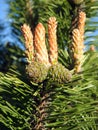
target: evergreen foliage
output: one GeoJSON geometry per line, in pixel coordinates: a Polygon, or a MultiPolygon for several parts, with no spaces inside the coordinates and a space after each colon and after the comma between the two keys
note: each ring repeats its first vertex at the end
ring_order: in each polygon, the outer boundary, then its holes
{"type": "MultiPolygon", "coordinates": [[[[59,56],[59,62],[64,66],[69,69],[72,76],[71,80],[68,82],[61,83],[55,82],[49,75],[44,81],[40,83],[36,83],[30,82],[26,74],[25,67],[27,62],[19,62],[19,57],[17,58],[16,63],[12,65],[10,69],[5,73],[0,73],[0,126],[1,130],[28,130],[32,129],[37,130],[43,130],[47,129],[56,130],[97,130],[98,128],[98,68],[98,52],[96,51],[86,50],[84,55],[84,59],[81,72],[75,74],[73,68],[71,59],[70,54],[67,50],[69,48],[69,44],[71,44],[71,37],[70,32],[72,28],[71,26],[72,18],[77,15],[77,8],[81,8],[86,10],[87,15],[87,19],[93,16],[97,16],[97,12],[96,8],[98,8],[98,4],[97,0],[93,2],[90,0],[85,0],[82,7],[71,4],[66,0],[58,1],[48,0],[46,2],[43,0],[37,0],[39,1],[33,0],[9,0],[11,9],[10,15],[12,19],[12,23],[13,31],[19,38],[21,36],[20,27],[24,22],[29,24],[33,31],[36,24],[40,21],[46,26],[46,21],[49,16],[56,16],[58,23],[58,34],[59,56]],[[30,1],[33,4],[29,4],[30,7],[27,6],[30,1]],[[31,23],[34,22],[34,24],[31,23]]],[[[94,31],[95,28],[92,25],[92,29],[88,28],[89,23],[87,20],[86,27],[86,31],[94,31]]],[[[15,49],[12,49],[12,52],[18,53],[18,50],[15,52],[15,49]]],[[[20,50],[19,54],[23,54],[20,50]]],[[[94,37],[95,41],[98,38],[94,37]]],[[[24,60],[24,57],[20,58],[24,60]]]]}
{"type": "Polygon", "coordinates": [[[98,60],[97,53],[93,54],[88,54],[84,64],[83,66],[84,68],[83,73],[77,74],[79,75],[74,75],[72,80],[70,83],[61,85],[53,84],[54,93],[53,94],[52,100],[53,100],[48,109],[49,115],[47,120],[49,121],[46,125],[47,127],[51,129],[53,128],[57,130],[71,130],[69,129],[76,130],[84,130],[82,129],[89,130],[96,130],[98,129],[97,124],[97,106],[98,99],[97,98],[98,94],[97,89],[98,79],[97,74],[98,76],[98,63],[97,65],[98,60]],[[96,67],[95,72],[94,70],[94,66],[96,67]],[[93,63],[92,61],[94,61],[94,65],[93,63]],[[90,64],[87,64],[88,63],[90,64]]]}
{"type": "Polygon", "coordinates": [[[32,96],[32,92],[30,86],[32,86],[27,84],[20,78],[20,74],[17,72],[16,74],[15,70],[10,70],[12,71],[8,74],[3,75],[5,74],[0,73],[0,105],[0,127],[2,130],[5,129],[15,129],[13,130],[20,129],[30,129],[30,126],[29,122],[30,118],[30,114],[32,114],[32,107],[33,102],[31,98],[32,96]]]}
{"type": "Polygon", "coordinates": [[[24,53],[22,49],[20,49],[20,47],[13,43],[7,42],[9,43],[7,43],[3,45],[1,43],[0,48],[0,70],[1,72],[5,72],[8,71],[8,70],[12,64],[14,64],[19,63],[19,65],[21,61],[22,62],[24,63],[25,61],[25,57],[24,53]]]}

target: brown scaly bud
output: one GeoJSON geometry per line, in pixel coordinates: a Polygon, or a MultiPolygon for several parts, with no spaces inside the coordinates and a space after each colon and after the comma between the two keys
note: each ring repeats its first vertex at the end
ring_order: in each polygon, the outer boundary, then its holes
{"type": "Polygon", "coordinates": [[[48,21],[48,40],[50,48],[49,53],[49,59],[51,64],[53,64],[57,63],[58,59],[58,53],[57,40],[56,32],[57,30],[57,22],[55,17],[50,17],[48,21]]]}
{"type": "Polygon", "coordinates": [[[29,25],[25,24],[24,23],[22,27],[21,25],[21,28],[25,41],[26,53],[28,61],[28,62],[32,62],[32,61],[34,58],[34,53],[33,40],[33,36],[30,28],[29,25]]]}
{"type": "Polygon", "coordinates": [[[49,66],[49,62],[47,49],[45,43],[45,30],[44,26],[40,23],[36,26],[35,31],[34,44],[36,53],[36,57],[38,61],[46,65],[47,66],[49,66]]]}
{"type": "Polygon", "coordinates": [[[84,46],[84,44],[83,44],[84,40],[84,33],[85,29],[84,31],[85,26],[86,16],[85,12],[81,11],[80,13],[79,11],[79,17],[78,21],[79,19],[78,24],[78,28],[80,32],[81,36],[81,41],[83,45],[83,48],[84,46]]]}
{"type": "Polygon", "coordinates": [[[90,51],[95,52],[96,50],[94,45],[91,45],[90,47],[90,51]]]}
{"type": "Polygon", "coordinates": [[[74,65],[75,65],[74,69],[75,67],[75,72],[80,72],[81,70],[81,66],[82,64],[81,63],[83,59],[83,46],[81,40],[81,35],[79,30],[78,29],[74,29],[72,33],[73,35],[72,49],[73,53],[74,65]]]}

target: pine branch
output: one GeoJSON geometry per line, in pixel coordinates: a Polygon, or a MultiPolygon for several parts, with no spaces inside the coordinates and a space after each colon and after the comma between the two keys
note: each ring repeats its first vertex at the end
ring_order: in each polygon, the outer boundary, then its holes
{"type": "MultiPolygon", "coordinates": [[[[39,54],[41,62],[37,62],[36,57],[32,63],[26,65],[26,70],[22,70],[25,66],[20,65],[18,61],[18,67],[14,66],[14,69],[9,70],[6,74],[0,73],[0,117],[0,125],[3,124],[6,129],[40,129],[73,130],[90,130],[88,129],[94,130],[98,129],[97,123],[98,119],[98,88],[97,90],[98,82],[98,52],[87,51],[84,54],[85,59],[83,63],[83,69],[79,70],[80,73],[74,74],[71,65],[73,64],[71,58],[68,53],[66,48],[65,50],[65,46],[69,47],[69,43],[71,44],[69,33],[69,31],[73,14],[76,13],[75,16],[79,15],[79,13],[77,14],[78,9],[82,6],[82,4],[76,5],[77,3],[70,5],[66,0],[58,1],[60,0],[54,1],[49,0],[50,3],[46,2],[45,7],[47,6],[47,8],[41,8],[41,11],[37,4],[38,12],[37,16],[46,16],[44,17],[38,18],[35,24],[40,20],[44,22],[51,15],[57,16],[58,26],[58,42],[60,47],[66,51],[62,51],[60,58],[59,56],[59,61],[62,61],[63,65],[57,61],[58,57],[57,53],[56,28],[56,20],[55,22],[55,26],[53,26],[54,33],[49,34],[54,38],[53,44],[55,44],[56,48],[53,47],[53,53],[56,49],[56,63],[48,67],[42,64],[47,64],[46,61],[49,63],[47,56],[47,51],[45,43],[45,30],[42,24],[38,24],[37,28],[35,30],[35,36],[36,46],[34,51],[39,54]],[[70,67],[71,71],[65,68],[65,66],[70,67]],[[46,59],[43,61],[45,53],[46,59]],[[44,9],[44,13],[40,12],[43,11],[44,9]],[[67,43],[67,45],[64,44],[67,43]]],[[[84,28],[85,14],[82,13],[81,17],[76,18],[75,23],[79,22],[73,30],[73,46],[72,46],[74,54],[73,56],[76,61],[82,59],[83,45],[83,38],[84,28]],[[82,44],[79,47],[79,41],[82,44]],[[78,51],[78,55],[76,52],[74,51],[78,51]],[[81,19],[82,15],[84,17],[81,19]]],[[[16,2],[15,9],[19,3],[19,8],[21,9],[20,5],[25,8],[25,2],[21,0],[16,2]]],[[[27,37],[31,38],[29,44],[32,49],[33,47],[32,41],[33,41],[32,36],[27,35],[27,37]]],[[[85,1],[85,3],[88,7],[92,6],[88,4],[90,0],[85,1]]],[[[33,52],[27,49],[28,55],[33,52]]],[[[81,63],[79,63],[77,67],[81,67],[81,63]]],[[[21,14],[21,10],[17,13],[21,14]]],[[[50,45],[52,50],[52,42],[50,45]]],[[[41,2],[40,0],[34,2],[41,2]]],[[[31,33],[30,28],[29,29],[29,33],[31,33]]],[[[55,55],[52,55],[54,59],[55,55]]],[[[88,17],[89,12],[86,16],[88,17]]],[[[50,20],[48,24],[50,24],[50,20]]],[[[50,41],[53,39],[49,39],[50,41]]],[[[11,12],[14,13],[14,11],[11,12]]]]}

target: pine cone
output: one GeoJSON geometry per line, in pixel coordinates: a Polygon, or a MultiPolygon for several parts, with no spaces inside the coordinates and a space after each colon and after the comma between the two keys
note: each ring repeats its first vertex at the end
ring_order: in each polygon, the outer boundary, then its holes
{"type": "Polygon", "coordinates": [[[71,72],[62,65],[63,64],[58,63],[53,65],[52,65],[49,70],[48,76],[50,80],[53,80],[53,82],[61,83],[65,83],[71,80],[72,76],[71,72]]]}
{"type": "Polygon", "coordinates": [[[34,45],[35,47],[36,55],[36,59],[40,62],[46,65],[47,66],[49,66],[49,62],[47,49],[45,43],[45,28],[44,27],[40,22],[35,29],[34,45]]]}
{"type": "Polygon", "coordinates": [[[26,67],[26,71],[27,75],[31,82],[38,83],[39,83],[45,80],[48,72],[48,68],[43,64],[37,61],[33,61],[33,62],[27,65],[26,67]]]}
{"type": "Polygon", "coordinates": [[[32,62],[32,61],[34,58],[34,53],[33,40],[33,36],[30,28],[27,24],[23,24],[23,26],[21,28],[25,41],[26,53],[26,57],[27,55],[28,62],[32,62]]]}
{"type": "Polygon", "coordinates": [[[55,17],[50,17],[48,21],[48,40],[50,49],[49,52],[49,59],[51,64],[57,63],[58,57],[58,53],[57,40],[56,32],[57,30],[57,22],[55,17]]]}

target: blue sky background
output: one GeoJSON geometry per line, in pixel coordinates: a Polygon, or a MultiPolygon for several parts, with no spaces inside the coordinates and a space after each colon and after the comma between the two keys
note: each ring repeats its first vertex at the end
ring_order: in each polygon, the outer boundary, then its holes
{"type": "Polygon", "coordinates": [[[18,42],[15,38],[15,36],[13,39],[10,25],[11,20],[8,16],[8,12],[9,6],[6,2],[6,0],[0,0],[0,13],[1,11],[0,16],[0,21],[5,23],[3,25],[7,26],[6,27],[5,31],[4,32],[0,32],[5,35],[4,39],[2,38],[0,39],[3,39],[1,43],[2,45],[2,43],[5,44],[8,42],[11,42],[16,44],[20,46],[21,49],[24,49],[24,46],[18,42]]]}
{"type": "Polygon", "coordinates": [[[13,39],[11,38],[11,34],[10,25],[9,27],[10,20],[7,15],[8,13],[8,9],[9,7],[7,3],[6,4],[6,0],[0,0],[0,20],[2,24],[3,25],[7,28],[3,31],[5,32],[1,32],[1,36],[2,34],[6,36],[5,37],[4,40],[2,37],[1,40],[2,38],[2,43],[5,43],[9,41],[14,42],[10,39],[13,39]]]}
{"type": "Polygon", "coordinates": [[[1,11],[0,15],[0,19],[3,19],[8,20],[6,19],[8,6],[5,2],[5,0],[0,0],[0,13],[1,11]]]}

